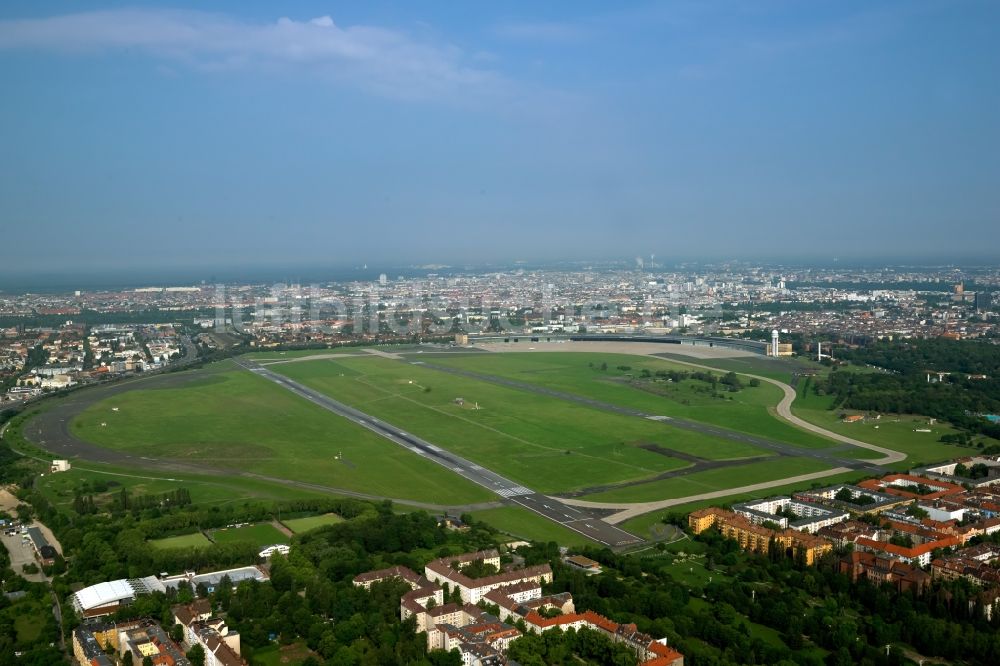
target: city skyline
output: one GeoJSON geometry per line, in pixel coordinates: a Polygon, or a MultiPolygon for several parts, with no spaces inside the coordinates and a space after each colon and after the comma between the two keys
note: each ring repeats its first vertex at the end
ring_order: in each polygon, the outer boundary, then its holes
{"type": "Polygon", "coordinates": [[[220,2],[207,12],[194,2],[152,7],[58,2],[0,10],[0,68],[10,91],[0,117],[7,134],[0,167],[5,234],[0,263],[9,272],[194,269],[210,278],[213,268],[495,263],[642,256],[683,259],[922,260],[994,259],[997,240],[1000,92],[994,84],[998,9],[990,3],[776,3],[730,8],[693,3],[636,3],[611,9],[592,2],[554,10],[521,5],[464,8],[302,2],[279,8],[220,2]]]}

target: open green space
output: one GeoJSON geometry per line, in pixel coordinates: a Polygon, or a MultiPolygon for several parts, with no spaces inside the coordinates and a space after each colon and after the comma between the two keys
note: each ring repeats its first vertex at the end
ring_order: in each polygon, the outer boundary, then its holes
{"type": "MultiPolygon", "coordinates": [[[[749,377],[741,377],[744,389],[730,393],[721,385],[714,396],[708,383],[695,379],[673,382],[655,377],[657,371],[697,372],[696,368],[654,357],[623,354],[560,352],[505,353],[465,355],[434,359],[435,364],[501,377],[640,410],[647,413],[695,420],[804,447],[821,448],[832,446],[832,441],[797,428],[777,418],[773,410],[783,396],[781,388],[765,382],[751,388],[749,377]],[[649,377],[642,376],[644,370],[655,376],[649,377]]],[[[727,362],[743,359],[720,359],[727,362]]],[[[700,364],[702,359],[689,359],[700,364]]],[[[721,378],[724,371],[714,373],[721,378]]]]}
{"type": "Polygon", "coordinates": [[[311,516],[281,521],[285,526],[293,532],[297,534],[321,527],[338,523],[344,520],[335,514],[325,514],[317,516],[311,516]]]}
{"type": "Polygon", "coordinates": [[[19,612],[14,619],[14,628],[16,632],[18,643],[25,645],[35,642],[40,636],[46,621],[44,614],[45,609],[38,604],[28,601],[18,605],[19,612]]]}
{"type": "Polygon", "coordinates": [[[76,492],[93,497],[98,506],[111,503],[124,488],[131,496],[156,495],[183,488],[189,491],[193,504],[213,504],[220,505],[243,500],[285,500],[303,498],[330,497],[329,493],[237,476],[210,476],[175,473],[160,473],[163,477],[153,478],[157,471],[134,470],[122,467],[75,461],[69,472],[46,475],[37,479],[34,486],[58,509],[71,507],[76,492]]]}
{"type": "Polygon", "coordinates": [[[709,457],[745,457],[766,455],[754,447],[674,428],[666,424],[613,413],[564,400],[437,371],[416,364],[375,357],[302,362],[272,367],[282,374],[424,438],[541,492],[557,492],[649,477],[689,465],[663,451],[658,452],[640,448],[643,443],[709,457]]]}
{"type": "Polygon", "coordinates": [[[475,519],[486,523],[505,533],[523,540],[544,542],[555,541],[561,546],[571,547],[576,546],[594,546],[596,542],[592,541],[581,534],[553,522],[521,507],[503,507],[499,508],[477,511],[472,514],[475,519]]]}
{"type": "Polygon", "coordinates": [[[293,666],[301,663],[306,659],[315,654],[302,642],[296,642],[289,645],[274,644],[260,649],[253,650],[250,662],[252,666],[293,666]]]}
{"type": "Polygon", "coordinates": [[[268,523],[260,523],[252,525],[248,525],[236,528],[223,528],[211,531],[211,537],[214,542],[221,544],[225,543],[248,542],[252,543],[259,547],[263,547],[276,544],[288,544],[288,537],[274,526],[268,523]]]}
{"type": "MultiPolygon", "coordinates": [[[[675,580],[692,588],[702,589],[706,585],[713,582],[727,582],[733,579],[718,569],[709,570],[707,559],[703,554],[693,553],[689,550],[682,555],[678,554],[670,556],[672,562],[663,569],[675,580]]],[[[688,541],[681,544],[690,548],[697,545],[693,542],[688,541]]]]}
{"type": "Polygon", "coordinates": [[[764,482],[829,469],[828,463],[811,459],[783,457],[734,467],[713,469],[694,474],[586,495],[582,499],[599,502],[642,502],[676,498],[764,482]]]}
{"type": "Polygon", "coordinates": [[[492,499],[494,495],[449,471],[299,397],[265,379],[225,362],[198,371],[191,382],[176,386],[138,389],[110,397],[90,406],[72,421],[70,431],[82,440],[138,455],[203,463],[211,467],[249,471],[263,475],[397,498],[460,504],[492,499]]]}
{"type": "MultiPolygon", "coordinates": [[[[810,389],[810,381],[802,381],[797,388],[797,397],[793,405],[794,414],[805,420],[837,433],[907,454],[907,459],[893,466],[901,470],[969,454],[971,450],[939,442],[941,435],[958,433],[950,424],[939,422],[931,423],[927,417],[914,415],[880,414],[848,409],[832,409],[835,397],[827,395],[818,395],[810,389]],[[842,418],[844,414],[865,416],[864,421],[845,423],[842,418]]],[[[849,454],[859,458],[878,458],[881,454],[864,449],[855,449],[849,454]]]]}
{"type": "Polygon", "coordinates": [[[208,538],[201,532],[163,538],[150,541],[150,544],[159,549],[186,548],[192,548],[207,547],[212,545],[208,538]]]}

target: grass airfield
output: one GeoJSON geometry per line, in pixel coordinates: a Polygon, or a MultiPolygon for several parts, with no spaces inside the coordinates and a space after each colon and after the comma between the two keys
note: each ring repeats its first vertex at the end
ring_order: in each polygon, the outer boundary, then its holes
{"type": "Polygon", "coordinates": [[[180,387],[139,389],[108,398],[90,406],[71,421],[70,432],[78,438],[110,449],[151,457],[204,463],[207,467],[242,470],[269,476],[397,498],[455,504],[492,500],[492,494],[433,463],[416,456],[378,436],[280,388],[273,383],[224,362],[199,372],[199,378],[180,387]]]}
{"type": "MultiPolygon", "coordinates": [[[[261,352],[255,357],[269,368],[543,493],[573,495],[592,501],[630,503],[676,498],[819,471],[829,466],[819,460],[779,455],[746,442],[716,437],[472,377],[435,370],[429,364],[498,377],[637,410],[710,424],[809,450],[833,448],[837,443],[779,420],[773,412],[782,392],[766,382],[752,388],[744,375],[742,390],[730,393],[693,378],[674,383],[655,376],[656,371],[696,370],[666,358],[597,352],[575,352],[406,354],[401,361],[369,354],[358,348],[292,353],[261,352]],[[734,465],[687,473],[693,457],[705,461],[737,461],[734,465]]],[[[177,387],[136,389],[93,404],[70,423],[71,434],[110,449],[158,458],[169,458],[378,495],[448,505],[495,501],[499,498],[460,477],[298,397],[273,383],[223,362],[195,372],[196,380],[177,387]]],[[[826,403],[800,390],[794,413],[830,430],[905,452],[912,457],[899,467],[955,456],[961,450],[936,442],[948,426],[936,426],[942,433],[914,433],[919,421],[900,416],[875,425],[842,424],[826,403]]],[[[738,359],[692,359],[693,363],[718,365],[717,374],[745,367],[747,372],[778,378],[784,371],[738,359]]],[[[491,517],[514,535],[528,512],[506,507],[475,512],[488,522],[491,517]]],[[[532,515],[522,536],[564,538],[558,527],[532,515]]],[[[642,534],[657,522],[652,514],[628,521],[624,526],[642,534]]],[[[859,448],[842,454],[862,458],[870,453],[859,448]]]]}

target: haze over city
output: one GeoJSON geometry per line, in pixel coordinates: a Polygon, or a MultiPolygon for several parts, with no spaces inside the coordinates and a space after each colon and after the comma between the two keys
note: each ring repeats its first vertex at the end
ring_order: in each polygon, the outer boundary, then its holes
{"type": "Polygon", "coordinates": [[[999,6],[991,2],[631,3],[614,7],[588,1],[545,8],[529,2],[480,5],[300,2],[278,5],[235,2],[148,4],[49,2],[5,4],[0,10],[0,74],[5,82],[0,159],[1,266],[6,273],[197,268],[244,266],[447,263],[647,256],[682,258],[912,259],[941,260],[994,256],[1000,236],[1000,165],[999,6]]]}

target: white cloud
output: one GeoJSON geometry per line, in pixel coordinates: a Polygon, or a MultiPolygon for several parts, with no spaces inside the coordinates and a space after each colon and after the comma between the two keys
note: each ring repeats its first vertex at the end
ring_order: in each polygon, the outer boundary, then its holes
{"type": "Polygon", "coordinates": [[[303,22],[284,17],[272,23],[249,23],[225,15],[196,11],[137,9],[123,9],[69,14],[44,18],[0,21],[0,50],[35,50],[74,53],[132,50],[206,70],[263,66],[308,67],[383,95],[410,99],[459,98],[467,101],[470,95],[495,96],[509,86],[498,73],[473,65],[474,60],[454,46],[420,41],[401,31],[362,25],[340,27],[327,15],[303,22]]]}

